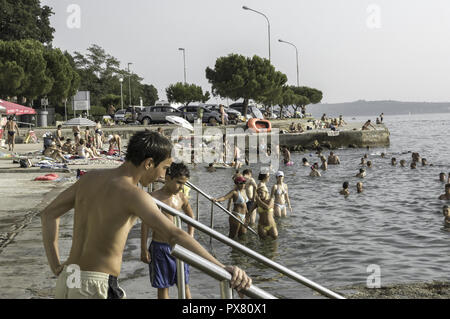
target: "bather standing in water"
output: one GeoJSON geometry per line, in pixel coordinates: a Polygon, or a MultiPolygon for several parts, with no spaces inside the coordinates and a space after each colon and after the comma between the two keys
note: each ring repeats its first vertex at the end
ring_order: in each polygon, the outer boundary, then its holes
{"type": "Polygon", "coordinates": [[[445,186],[445,193],[441,195],[440,194],[439,200],[450,200],[450,183],[447,183],[445,186]]]}
{"type": "Polygon", "coordinates": [[[401,161],[400,159],[400,166],[402,167],[406,167],[406,162],[403,158],[401,161]]]}
{"type": "Polygon", "coordinates": [[[443,214],[445,218],[444,220],[444,224],[446,228],[450,228],[450,209],[448,205],[445,205],[443,208],[443,214]]]}
{"type": "Polygon", "coordinates": [[[363,184],[362,182],[358,182],[356,185],[357,189],[357,193],[362,193],[363,191],[363,184]]]}
{"type": "Polygon", "coordinates": [[[288,194],[288,186],[284,182],[284,174],[281,170],[276,173],[277,182],[272,188],[271,194],[271,198],[274,198],[274,217],[286,217],[287,213],[286,202],[292,215],[292,209],[290,201],[288,194]]]}
{"type": "Polygon", "coordinates": [[[311,167],[311,171],[309,175],[309,176],[314,177],[321,177],[321,175],[319,171],[318,170],[319,166],[318,168],[318,163],[314,163],[311,167]]]}
{"type": "Polygon", "coordinates": [[[343,189],[339,192],[341,195],[348,196],[350,194],[349,189],[349,184],[347,181],[343,183],[343,189]]]}
{"type": "Polygon", "coordinates": [[[443,172],[442,171],[439,175],[439,178],[440,182],[446,182],[447,178],[446,174],[443,172]]]}
{"type": "Polygon", "coordinates": [[[355,177],[364,178],[366,176],[366,172],[362,167],[359,171],[358,175],[357,173],[355,177]]]}
{"type": "Polygon", "coordinates": [[[266,239],[264,238],[270,237],[274,239],[278,239],[278,232],[276,224],[273,215],[273,211],[274,202],[273,198],[271,198],[266,184],[270,177],[268,171],[262,170],[258,177],[259,182],[256,194],[257,211],[259,215],[258,226],[258,233],[261,239],[266,239]]]}
{"type": "Polygon", "coordinates": [[[397,162],[397,161],[395,157],[391,159],[391,164],[392,166],[396,166],[397,162]]]}

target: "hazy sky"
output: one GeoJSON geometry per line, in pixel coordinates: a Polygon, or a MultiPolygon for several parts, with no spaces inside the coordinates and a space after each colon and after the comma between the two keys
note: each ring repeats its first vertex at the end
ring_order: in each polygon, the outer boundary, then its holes
{"type": "Polygon", "coordinates": [[[296,72],[295,49],[289,45],[277,42],[280,38],[295,44],[299,50],[300,72],[300,84],[317,88],[324,92],[323,102],[332,103],[359,100],[450,101],[450,1],[444,0],[267,0],[41,0],[42,4],[50,5],[55,13],[51,20],[52,26],[56,29],[54,45],[64,50],[84,52],[92,44],[98,44],[122,62],[122,68],[126,68],[127,62],[133,62],[132,70],[144,78],[144,82],[157,86],[161,100],[165,97],[165,88],[172,83],[183,81],[183,59],[180,47],[186,48],[187,82],[197,84],[210,91],[211,87],[205,77],[206,66],[213,67],[217,57],[235,53],[247,56],[257,55],[268,58],[268,42],[267,23],[263,16],[242,9],[243,4],[268,16],[271,26],[271,60],[276,69],[288,75],[288,84],[296,85],[296,72]],[[67,12],[71,4],[78,5],[81,10],[79,29],[69,17],[75,11],[67,12]]]}

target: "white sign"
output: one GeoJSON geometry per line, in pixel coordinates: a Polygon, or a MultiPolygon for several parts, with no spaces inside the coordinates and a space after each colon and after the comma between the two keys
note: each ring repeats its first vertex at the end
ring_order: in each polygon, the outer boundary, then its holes
{"type": "Polygon", "coordinates": [[[74,101],[73,109],[76,111],[86,111],[90,109],[90,105],[89,101],[74,101]]]}
{"type": "Polygon", "coordinates": [[[90,92],[88,91],[78,91],[76,95],[73,98],[73,107],[74,111],[86,111],[90,110],[90,92]]]}

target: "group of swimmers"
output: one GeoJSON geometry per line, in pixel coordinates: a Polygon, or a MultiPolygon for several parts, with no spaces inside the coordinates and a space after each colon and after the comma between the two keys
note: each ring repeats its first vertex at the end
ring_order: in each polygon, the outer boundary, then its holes
{"type": "Polygon", "coordinates": [[[276,173],[277,182],[272,187],[270,192],[267,184],[270,179],[270,170],[267,168],[262,168],[258,176],[258,185],[253,177],[251,169],[245,169],[242,174],[238,171],[234,174],[233,179],[235,186],[232,190],[222,197],[214,198],[213,201],[220,202],[229,201],[228,208],[233,206],[232,213],[237,219],[230,216],[229,221],[229,237],[234,238],[245,234],[249,225],[251,226],[256,224],[256,213],[259,217],[257,227],[260,238],[264,239],[269,237],[275,239],[279,236],[276,223],[274,217],[286,217],[288,208],[292,214],[292,208],[288,193],[288,187],[284,181],[284,174],[281,170],[276,173]]]}

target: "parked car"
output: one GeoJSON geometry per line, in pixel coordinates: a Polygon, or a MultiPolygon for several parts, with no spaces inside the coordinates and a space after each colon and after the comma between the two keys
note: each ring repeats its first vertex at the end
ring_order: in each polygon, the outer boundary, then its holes
{"type": "Polygon", "coordinates": [[[178,116],[187,120],[190,122],[194,122],[194,117],[188,114],[186,114],[180,110],[170,106],[151,106],[146,108],[139,114],[138,120],[141,124],[146,125],[156,123],[167,123],[166,116],[178,116]]]}
{"type": "Polygon", "coordinates": [[[132,123],[136,121],[143,110],[145,108],[142,106],[130,106],[132,107],[128,107],[125,109],[121,109],[117,111],[116,112],[114,116],[114,122],[117,124],[121,122],[126,123],[132,123]],[[133,110],[135,114],[135,118],[133,121],[133,110]]]}
{"type": "MultiPolygon", "coordinates": [[[[228,116],[228,122],[233,124],[237,124],[239,120],[242,115],[242,113],[234,109],[224,106],[224,109],[225,111],[228,116]]],[[[205,105],[205,107],[212,111],[215,111],[219,113],[220,115],[220,106],[217,104],[207,104],[209,105],[205,105]]]]}
{"type": "MultiPolygon", "coordinates": [[[[264,117],[261,111],[254,105],[249,104],[247,109],[247,113],[246,117],[249,118],[254,118],[263,119],[264,117]]],[[[234,103],[229,106],[229,107],[240,112],[242,113],[240,114],[244,114],[244,107],[243,103],[234,103]]]]}
{"type": "Polygon", "coordinates": [[[203,109],[203,113],[202,122],[205,123],[211,123],[209,124],[221,123],[221,114],[218,112],[209,110],[209,109],[203,106],[195,105],[187,105],[189,106],[184,106],[179,109],[185,113],[193,116],[195,120],[199,117],[198,116],[199,109],[203,109]]]}

